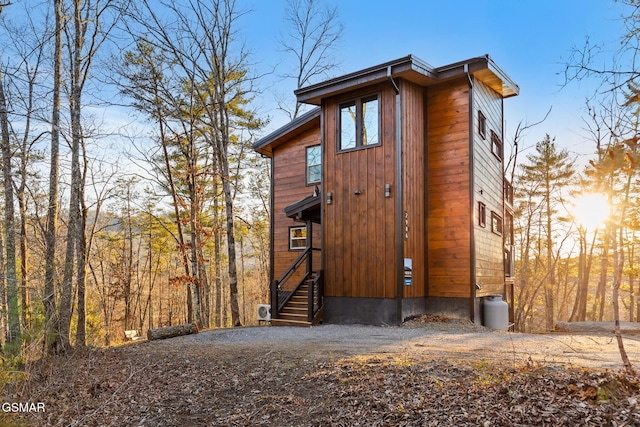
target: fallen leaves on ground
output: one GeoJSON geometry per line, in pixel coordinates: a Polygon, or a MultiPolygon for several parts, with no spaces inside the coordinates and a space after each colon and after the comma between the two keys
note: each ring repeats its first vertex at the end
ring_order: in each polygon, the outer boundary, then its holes
{"type": "MultiPolygon", "coordinates": [[[[518,367],[498,360],[479,360],[418,357],[410,352],[359,355],[345,358],[305,348],[277,345],[267,349],[249,345],[183,344],[167,341],[139,343],[111,349],[97,350],[41,361],[31,367],[29,379],[4,400],[46,402],[46,413],[23,414],[18,421],[35,426],[338,426],[454,426],[607,425],[625,426],[640,425],[640,381],[618,372],[543,366],[532,362],[518,367]]],[[[1,414],[7,423],[17,420],[1,414]]]]}

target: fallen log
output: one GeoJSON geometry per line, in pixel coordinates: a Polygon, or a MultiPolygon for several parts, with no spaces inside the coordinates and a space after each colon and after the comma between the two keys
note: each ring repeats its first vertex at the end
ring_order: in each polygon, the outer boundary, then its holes
{"type": "Polygon", "coordinates": [[[194,334],[198,332],[198,330],[195,324],[185,324],[181,325],[177,325],[147,330],[147,340],[154,340],[163,339],[185,335],[194,334]]]}
{"type": "MultiPolygon", "coordinates": [[[[613,333],[614,329],[614,322],[562,322],[560,321],[556,323],[555,330],[557,332],[582,333],[596,332],[601,333],[613,333]]],[[[640,334],[640,323],[634,322],[620,322],[620,327],[621,333],[626,334],[636,335],[640,334]]]]}

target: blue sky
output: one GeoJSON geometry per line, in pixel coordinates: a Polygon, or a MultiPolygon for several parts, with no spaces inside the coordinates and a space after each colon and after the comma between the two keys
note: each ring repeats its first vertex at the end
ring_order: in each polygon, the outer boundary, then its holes
{"type": "MultiPolygon", "coordinates": [[[[521,87],[520,96],[505,101],[507,138],[520,120],[531,122],[539,121],[549,108],[553,107],[551,115],[545,123],[529,131],[524,142],[525,146],[532,146],[547,133],[556,138],[558,144],[584,156],[595,150],[585,139],[585,132],[581,130],[585,98],[593,93],[596,84],[585,82],[562,88],[564,63],[572,46],[582,46],[587,35],[592,43],[605,43],[605,49],[615,49],[618,37],[625,31],[621,17],[623,6],[611,0],[514,0],[432,1],[422,0],[370,1],[355,0],[347,2],[336,2],[344,28],[344,36],[336,56],[341,62],[333,76],[354,71],[411,54],[434,66],[439,66],[488,53],[506,73],[521,87]]],[[[275,39],[282,28],[282,15],[286,0],[251,0],[248,6],[254,11],[243,18],[239,36],[244,38],[254,61],[266,70],[284,60],[275,39]]],[[[292,93],[293,85],[279,81],[274,75],[263,79],[264,92],[255,99],[264,107],[262,111],[273,118],[267,132],[287,122],[287,118],[273,108],[274,93],[292,93]]]]}

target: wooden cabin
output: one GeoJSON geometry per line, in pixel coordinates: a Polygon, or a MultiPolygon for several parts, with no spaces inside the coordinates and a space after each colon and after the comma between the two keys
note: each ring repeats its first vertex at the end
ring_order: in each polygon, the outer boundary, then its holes
{"type": "Polygon", "coordinates": [[[271,315],[273,324],[312,324],[321,320],[331,323],[397,324],[409,317],[429,313],[482,321],[482,297],[499,294],[513,307],[513,234],[512,187],[504,178],[504,99],[518,94],[519,88],[487,55],[436,68],[411,55],[294,91],[299,101],[316,107],[254,144],[255,150],[271,158],[271,315]]]}

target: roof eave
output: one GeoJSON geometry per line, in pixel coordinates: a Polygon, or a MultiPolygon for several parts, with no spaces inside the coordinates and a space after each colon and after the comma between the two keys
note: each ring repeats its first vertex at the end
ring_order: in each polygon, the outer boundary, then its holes
{"type": "Polygon", "coordinates": [[[505,98],[518,95],[519,88],[495,63],[488,55],[472,58],[437,68],[432,67],[413,55],[409,55],[395,60],[306,87],[298,89],[294,92],[299,102],[316,105],[320,105],[323,98],[379,83],[389,79],[389,77],[403,78],[423,86],[427,86],[463,76],[468,73],[476,76],[505,98]]]}
{"type": "Polygon", "coordinates": [[[420,78],[435,79],[435,75],[431,66],[412,55],[409,55],[404,57],[349,74],[332,79],[306,87],[300,88],[294,92],[299,102],[316,105],[320,105],[322,98],[382,82],[387,80],[391,77],[397,77],[401,76],[409,79],[420,78]]]}
{"type": "Polygon", "coordinates": [[[305,113],[283,126],[257,141],[252,145],[253,149],[259,153],[269,157],[271,156],[273,147],[290,139],[310,126],[315,119],[319,119],[321,112],[321,108],[313,108],[313,109],[305,113]]]}
{"type": "Polygon", "coordinates": [[[518,85],[497,65],[489,55],[472,58],[437,68],[438,80],[443,81],[459,77],[467,73],[478,77],[498,93],[504,98],[518,95],[520,90],[518,85]]]}

